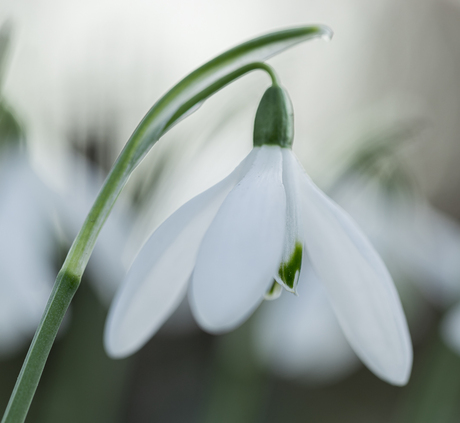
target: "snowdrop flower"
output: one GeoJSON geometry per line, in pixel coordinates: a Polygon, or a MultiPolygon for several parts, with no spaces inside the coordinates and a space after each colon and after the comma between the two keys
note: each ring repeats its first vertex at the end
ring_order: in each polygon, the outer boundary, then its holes
{"type": "Polygon", "coordinates": [[[265,92],[257,112],[254,131],[254,149],[227,178],[191,200],[175,212],[153,233],[134,262],[110,310],[105,333],[105,348],[112,357],[124,357],[138,350],[158,329],[177,306],[188,290],[193,313],[199,325],[210,333],[221,333],[237,327],[254,311],[268,293],[278,290],[278,286],[295,293],[297,284],[309,261],[324,285],[345,335],[358,355],[377,375],[393,384],[406,384],[410,372],[412,359],[411,342],[402,308],[391,278],[379,256],[351,219],[312,183],[292,153],[293,127],[292,107],[286,93],[281,87],[274,85],[265,92]]]}

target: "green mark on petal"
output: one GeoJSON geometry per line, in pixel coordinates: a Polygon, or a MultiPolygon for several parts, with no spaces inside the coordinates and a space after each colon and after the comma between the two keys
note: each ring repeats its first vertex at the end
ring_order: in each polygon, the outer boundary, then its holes
{"type": "Polygon", "coordinates": [[[303,247],[301,243],[297,241],[293,252],[287,262],[282,262],[279,269],[278,275],[281,280],[288,290],[294,291],[299,277],[301,268],[302,260],[302,255],[303,247]]]}
{"type": "Polygon", "coordinates": [[[282,292],[282,286],[274,280],[271,287],[266,293],[264,297],[265,300],[274,300],[280,297],[280,296],[282,292]]]}

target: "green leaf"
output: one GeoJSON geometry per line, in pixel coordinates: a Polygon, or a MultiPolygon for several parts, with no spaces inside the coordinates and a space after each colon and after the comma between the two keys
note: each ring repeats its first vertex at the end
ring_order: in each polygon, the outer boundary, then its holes
{"type": "Polygon", "coordinates": [[[8,20],[1,25],[0,30],[0,84],[1,84],[3,77],[4,72],[6,65],[7,54],[10,43],[10,39],[11,29],[12,25],[8,20]]]}

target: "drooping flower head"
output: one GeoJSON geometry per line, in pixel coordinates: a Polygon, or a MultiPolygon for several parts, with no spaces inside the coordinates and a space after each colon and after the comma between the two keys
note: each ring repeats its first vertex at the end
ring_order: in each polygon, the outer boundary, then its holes
{"type": "Polygon", "coordinates": [[[304,272],[313,270],[323,285],[345,335],[357,354],[374,373],[393,384],[404,384],[408,381],[412,360],[412,348],[406,322],[399,299],[390,276],[379,256],[349,216],[313,184],[291,151],[293,138],[293,119],[292,106],[286,91],[276,83],[263,95],[256,115],[253,150],[228,177],[185,204],[169,217],[150,237],[134,262],[110,310],[105,336],[106,349],[112,357],[124,357],[136,351],[156,332],[188,292],[193,314],[200,326],[211,333],[221,333],[235,328],[248,318],[266,296],[274,296],[282,288],[294,294],[304,272]]]}

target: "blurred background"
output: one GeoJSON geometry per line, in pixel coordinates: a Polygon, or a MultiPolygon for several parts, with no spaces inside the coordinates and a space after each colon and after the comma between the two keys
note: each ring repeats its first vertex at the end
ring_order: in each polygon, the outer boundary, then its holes
{"type": "Polygon", "coordinates": [[[270,81],[261,72],[248,75],[214,96],[196,113],[173,129],[157,144],[131,178],[106,225],[51,355],[28,418],[32,422],[203,422],[207,423],[342,422],[448,423],[460,420],[460,165],[460,0],[274,0],[194,1],[176,0],[1,0],[0,13],[0,408],[4,410],[59,267],[106,175],[133,130],[157,99],[186,74],[233,45],[275,29],[312,23],[328,24],[335,32],[332,42],[315,41],[300,45],[270,60],[291,96],[295,112],[295,152],[313,180],[349,212],[363,228],[388,265],[401,296],[413,339],[416,358],[410,383],[401,389],[384,383],[362,366],[344,339],[320,287],[312,286],[293,307],[287,292],[279,300],[266,302],[243,327],[227,335],[213,337],[197,328],[185,302],[146,347],[128,359],[116,361],[107,358],[102,346],[103,327],[109,302],[138,250],[151,232],[179,206],[229,173],[252,148],[252,126],[258,102],[270,81]],[[287,314],[295,325],[284,326],[287,314]]]}

